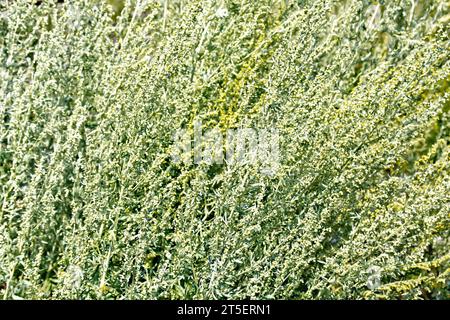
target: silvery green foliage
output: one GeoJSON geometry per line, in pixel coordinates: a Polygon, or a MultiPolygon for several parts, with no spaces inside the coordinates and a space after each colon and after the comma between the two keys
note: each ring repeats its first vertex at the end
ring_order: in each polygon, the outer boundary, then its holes
{"type": "Polygon", "coordinates": [[[280,299],[361,298],[444,299],[449,297],[450,129],[449,1],[440,0],[394,0],[390,1],[346,0],[190,0],[126,1],[120,12],[104,1],[45,1],[38,6],[30,0],[0,1],[0,293],[3,298],[101,299],[196,298],[273,298],[280,299]],[[267,176],[251,165],[240,166],[183,164],[171,161],[172,136],[177,129],[193,130],[193,120],[198,116],[206,128],[277,128],[280,135],[280,166],[275,175],[267,176]]]}

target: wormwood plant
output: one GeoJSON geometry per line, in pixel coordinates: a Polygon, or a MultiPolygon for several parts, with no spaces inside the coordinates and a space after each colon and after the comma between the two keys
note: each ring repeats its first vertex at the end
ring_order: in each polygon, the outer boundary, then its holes
{"type": "Polygon", "coordinates": [[[219,299],[230,298],[325,299],[448,299],[450,290],[449,235],[450,209],[450,44],[449,40],[450,2],[445,0],[191,0],[65,1],[1,0],[0,5],[0,295],[5,299],[35,298],[126,299],[219,299]],[[174,131],[183,128],[191,131],[194,118],[199,118],[206,128],[276,128],[280,135],[280,167],[274,176],[263,175],[252,165],[233,166],[175,163],[170,159],[174,131]]]}

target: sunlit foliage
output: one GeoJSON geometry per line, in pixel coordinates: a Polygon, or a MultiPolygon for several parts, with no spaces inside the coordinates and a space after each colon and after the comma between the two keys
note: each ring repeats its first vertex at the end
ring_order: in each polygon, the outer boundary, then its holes
{"type": "Polygon", "coordinates": [[[450,290],[449,236],[450,212],[450,1],[438,0],[205,0],[63,1],[1,0],[0,5],[0,294],[2,298],[159,299],[279,298],[286,299],[361,298],[368,299],[448,299],[450,290]],[[196,116],[209,128],[278,128],[280,135],[280,168],[274,176],[264,176],[252,165],[237,166],[172,163],[170,155],[175,129],[191,129],[196,116]]]}

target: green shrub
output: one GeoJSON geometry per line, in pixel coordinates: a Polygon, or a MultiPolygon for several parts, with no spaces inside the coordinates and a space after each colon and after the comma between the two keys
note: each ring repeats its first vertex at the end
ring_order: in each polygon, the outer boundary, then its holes
{"type": "Polygon", "coordinates": [[[450,290],[449,235],[450,209],[450,44],[449,40],[450,2],[442,0],[395,0],[389,1],[333,0],[188,0],[114,1],[75,0],[56,5],[56,1],[6,0],[0,2],[0,293],[3,298],[158,299],[274,298],[279,299],[363,298],[368,299],[448,299],[450,290]],[[278,128],[280,135],[281,168],[272,176],[263,176],[255,166],[195,165],[173,163],[170,152],[176,128],[191,128],[196,116],[209,128],[278,128]]]}

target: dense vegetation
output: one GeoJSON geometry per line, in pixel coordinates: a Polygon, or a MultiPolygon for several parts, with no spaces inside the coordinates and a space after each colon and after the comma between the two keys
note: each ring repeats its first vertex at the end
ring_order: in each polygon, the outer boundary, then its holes
{"type": "Polygon", "coordinates": [[[450,58],[450,1],[438,0],[155,0],[114,1],[86,0],[63,1],[1,0],[0,5],[0,296],[6,299],[33,298],[66,299],[243,298],[310,299],[333,298],[396,299],[449,299],[450,290],[450,58]],[[277,128],[280,133],[280,167],[274,176],[263,175],[254,165],[236,166],[174,163],[170,158],[174,131],[179,128],[192,129],[192,120],[198,117],[206,128],[277,128]]]}

